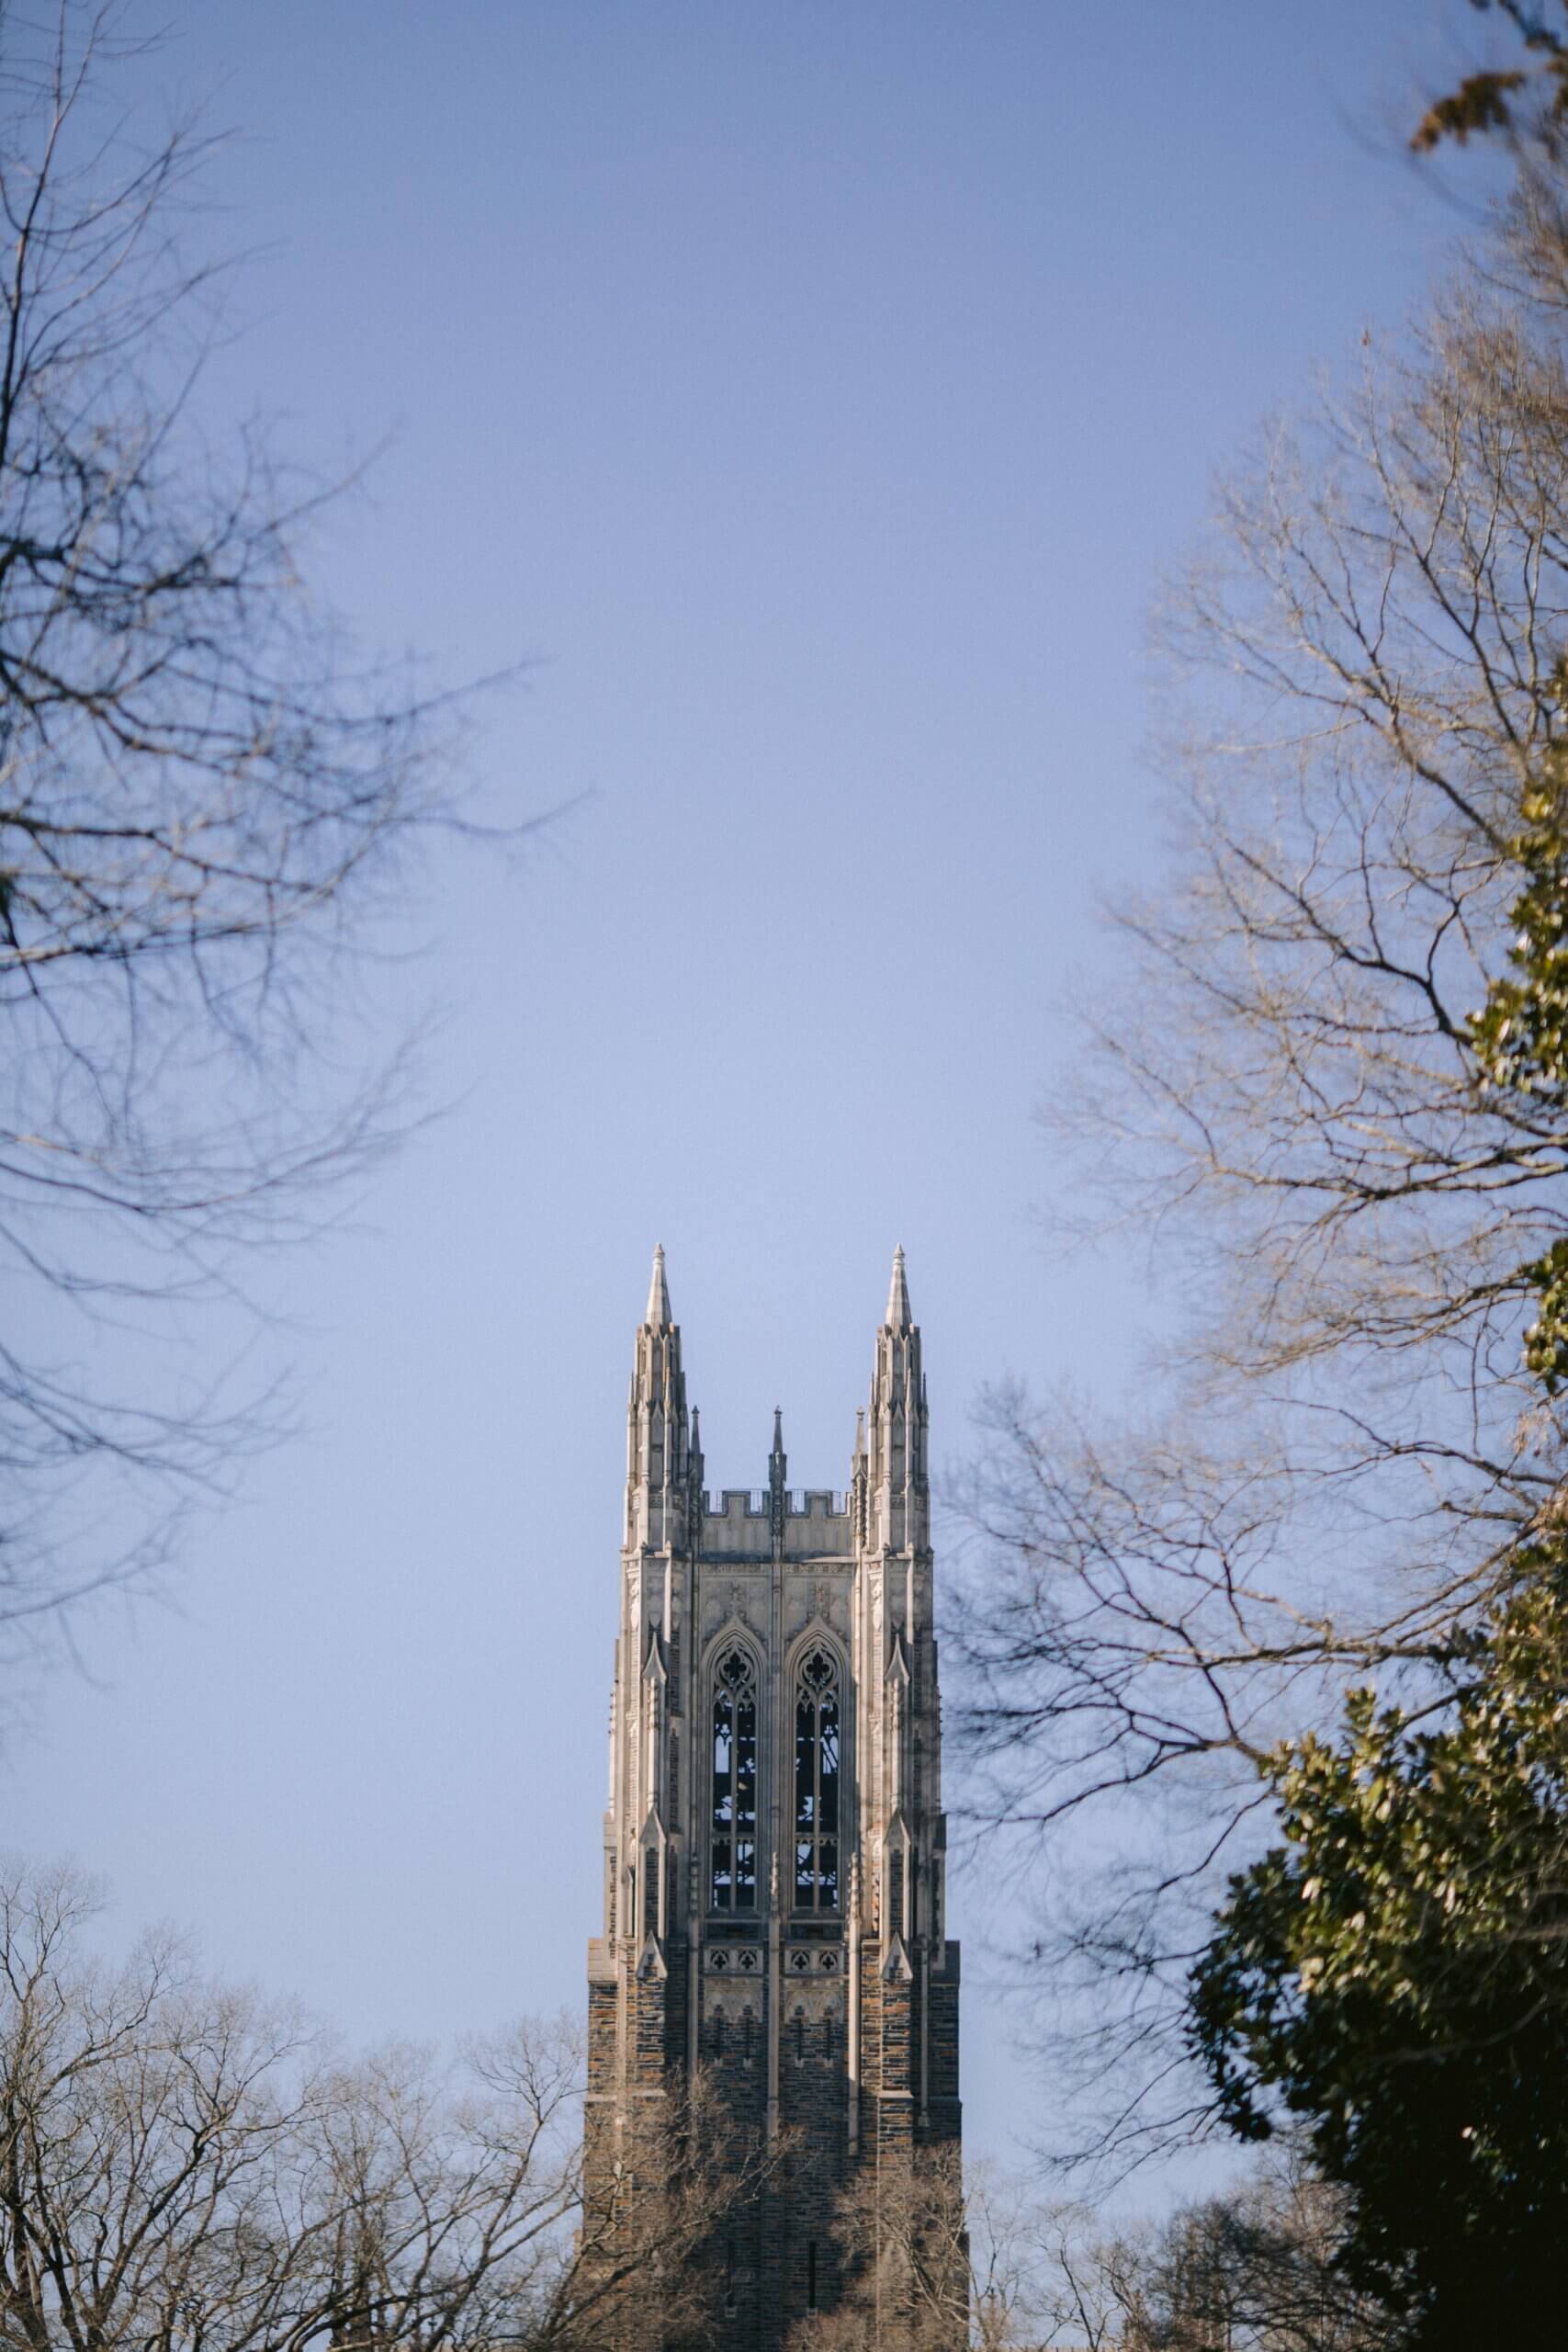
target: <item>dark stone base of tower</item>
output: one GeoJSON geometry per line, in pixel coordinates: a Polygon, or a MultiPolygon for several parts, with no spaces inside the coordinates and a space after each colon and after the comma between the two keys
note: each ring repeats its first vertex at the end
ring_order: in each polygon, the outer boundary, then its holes
{"type": "MultiPolygon", "coordinates": [[[[954,2191],[960,2136],[958,2086],[959,1947],[948,1942],[937,1958],[919,1949],[889,1978],[878,1940],[866,1937],[852,1961],[843,1943],[779,1943],[777,1971],[770,1971],[762,1944],[756,1973],[698,1992],[700,2064],[716,2107],[761,2149],[773,2136],[778,2154],[761,2190],[718,2218],[709,2247],[713,2342],[734,2352],[783,2345],[799,2323],[839,2308],[846,2292],[843,2260],[873,2261],[881,2190],[891,2202],[890,2229],[907,2232],[921,2158],[931,2158],[924,2195],[940,2199],[954,2191]],[[769,2094],[776,2050],[776,2096],[769,2094]]],[[[617,2117],[628,2098],[665,2096],[684,2075],[689,2049],[689,1951],[670,1951],[666,1978],[629,1985],[623,2042],[620,1972],[602,1941],[592,1948],[589,2007],[590,2174],[615,2162],[617,2117]],[[637,2060],[622,2079],[622,2047],[637,2060]]],[[[659,2345],[662,2339],[654,2295],[645,2312],[617,2327],[623,2342],[659,2345]]],[[[884,2340],[897,2344],[900,2332],[890,2319],[884,2340]]]]}
{"type": "MultiPolygon", "coordinates": [[[[660,1255],[638,1347],[630,1408],[628,1494],[605,1849],[605,1935],[590,1946],[587,2183],[591,2213],[647,2158],[648,2132],[699,2084],[703,2117],[726,2138],[737,2177],[758,2165],[761,2177],[737,2195],[716,2184],[698,2247],[704,2338],[733,2352],[773,2352],[833,2311],[863,2312],[877,2343],[960,2347],[965,2337],[959,2209],[958,1946],[943,1937],[945,1846],[926,1473],[926,1399],[900,1254],[877,1351],[868,1424],[857,1441],[848,1494],[790,1494],[777,1426],[766,1494],[707,1496],[660,1255]],[[950,2247],[951,2294],[912,2312],[899,2265],[908,2241],[950,2247]]],[[[643,2290],[617,2301],[601,2336],[620,2352],[660,2352],[698,2326],[690,2311],[671,2335],[654,2257],[643,2290]]]]}

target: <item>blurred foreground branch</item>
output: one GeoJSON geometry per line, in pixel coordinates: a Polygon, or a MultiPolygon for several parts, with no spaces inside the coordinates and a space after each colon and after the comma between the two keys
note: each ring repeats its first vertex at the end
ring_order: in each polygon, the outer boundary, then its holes
{"type": "Polygon", "coordinates": [[[178,1496],[220,1486],[270,1428],[266,1398],[231,1393],[189,1357],[189,1307],[236,1297],[236,1253],[309,1233],[342,1180],[367,1168],[403,1125],[401,1055],[376,1047],[353,1006],[352,965],[407,905],[431,829],[456,822],[447,783],[463,704],[367,664],[307,585],[310,535],[334,491],[290,480],[256,427],[209,444],[197,395],[223,270],[195,229],[215,141],[190,119],[143,142],[144,111],[125,98],[144,50],[115,0],[37,13],[4,1],[0,17],[0,1624],[17,1640],[46,1633],[69,1598],[157,1565],[178,1496]]]}

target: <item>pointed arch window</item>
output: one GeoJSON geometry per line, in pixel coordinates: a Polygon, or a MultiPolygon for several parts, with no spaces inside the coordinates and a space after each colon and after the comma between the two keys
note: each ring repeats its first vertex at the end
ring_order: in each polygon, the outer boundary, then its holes
{"type": "Polygon", "coordinates": [[[713,1712],[712,1810],[710,1826],[710,1905],[714,1911],[750,1911],[756,1908],[757,1871],[757,1691],[754,1664],[748,1651],[738,1645],[721,1654],[715,1669],[713,1712]]]}
{"type": "Polygon", "coordinates": [[[839,1909],[840,1713],[840,1675],[837,1661],[825,1647],[815,1647],[801,1660],[795,1685],[795,1908],[831,1912],[839,1909]]]}

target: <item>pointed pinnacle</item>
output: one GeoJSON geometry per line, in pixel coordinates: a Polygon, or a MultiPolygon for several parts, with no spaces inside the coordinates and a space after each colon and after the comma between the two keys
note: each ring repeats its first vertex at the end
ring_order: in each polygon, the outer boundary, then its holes
{"type": "Polygon", "coordinates": [[[670,1298],[665,1273],[663,1245],[658,1245],[654,1253],[650,1287],[645,1322],[650,1328],[657,1330],[670,1328],[671,1321],[670,1298]]]}
{"type": "Polygon", "coordinates": [[[897,1331],[909,1330],[912,1321],[906,1277],[904,1251],[900,1244],[895,1250],[886,1320],[887,1326],[897,1331]]]}
{"type": "Polygon", "coordinates": [[[787,1479],[787,1462],[784,1448],[782,1430],[782,1411],[775,1408],[773,1443],[769,1464],[770,1514],[775,1548],[782,1544],[784,1526],[788,1511],[787,1479]]]}

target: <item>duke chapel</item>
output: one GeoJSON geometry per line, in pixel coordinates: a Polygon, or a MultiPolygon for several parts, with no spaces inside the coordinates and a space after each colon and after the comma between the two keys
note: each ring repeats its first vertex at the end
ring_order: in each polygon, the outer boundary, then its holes
{"type": "Polygon", "coordinates": [[[684,2084],[694,2058],[726,2116],[781,2156],[761,2194],[716,2224],[714,2301],[726,2352],[770,2352],[810,2312],[832,2309],[843,2288],[834,2222],[849,2191],[874,2214],[920,2164],[950,2175],[959,2141],[958,2044],[959,1946],[944,1939],[945,1838],[929,1506],[926,1395],[900,1250],[875,1347],[868,1414],[859,1417],[848,1495],[791,1492],[777,1416],[766,1491],[705,1494],[697,1412],[688,1412],[682,1354],[660,1250],[636,1346],[604,1854],[604,1934],[589,1947],[588,2191],[605,2180],[635,2118],[684,2084]]]}

